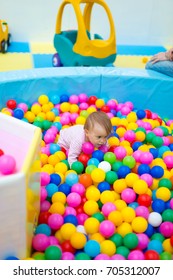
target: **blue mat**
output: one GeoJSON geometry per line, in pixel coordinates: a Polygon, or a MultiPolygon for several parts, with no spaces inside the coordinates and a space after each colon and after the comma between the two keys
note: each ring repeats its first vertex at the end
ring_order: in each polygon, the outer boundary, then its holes
{"type": "Polygon", "coordinates": [[[8,48],[8,52],[11,53],[15,53],[13,52],[18,53],[22,53],[20,52],[25,53],[30,53],[30,50],[29,43],[25,42],[12,42],[10,46],[8,48]]]}
{"type": "Polygon", "coordinates": [[[33,67],[36,68],[41,68],[50,67],[54,66],[52,64],[52,59],[53,55],[51,54],[34,54],[32,55],[33,61],[33,67]]]}
{"type": "Polygon", "coordinates": [[[145,55],[150,56],[155,54],[159,52],[163,52],[167,50],[162,46],[141,46],[125,45],[117,45],[117,54],[120,55],[145,55]]]}

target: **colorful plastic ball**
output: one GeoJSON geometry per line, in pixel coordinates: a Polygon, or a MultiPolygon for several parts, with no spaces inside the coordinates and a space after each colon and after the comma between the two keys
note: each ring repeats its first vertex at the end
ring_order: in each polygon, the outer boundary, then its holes
{"type": "Polygon", "coordinates": [[[48,260],[60,260],[62,255],[62,253],[61,249],[57,246],[52,246],[52,245],[48,247],[47,247],[45,251],[45,259],[48,260]]]}
{"type": "Polygon", "coordinates": [[[76,232],[72,234],[70,240],[70,242],[73,247],[73,248],[77,249],[81,249],[84,248],[85,244],[86,246],[87,239],[85,235],[86,234],[84,234],[80,232],[76,232]]]}
{"type": "Polygon", "coordinates": [[[83,252],[78,252],[75,256],[75,260],[91,260],[91,257],[87,254],[83,252]]]}
{"type": "Polygon", "coordinates": [[[38,225],[37,226],[35,232],[35,234],[44,234],[48,236],[52,235],[51,234],[51,229],[49,225],[45,224],[40,224],[38,225]]]}
{"type": "Polygon", "coordinates": [[[91,177],[94,182],[97,183],[103,182],[105,178],[105,173],[102,169],[98,168],[95,168],[91,173],[91,177]]]}
{"type": "Polygon", "coordinates": [[[157,189],[156,192],[156,197],[157,199],[161,199],[166,202],[167,201],[171,198],[171,193],[169,189],[165,187],[161,187],[157,189]]]}
{"type": "Polygon", "coordinates": [[[97,150],[92,153],[92,158],[96,158],[99,162],[103,161],[104,156],[104,152],[101,151],[101,150],[97,150]]]}
{"type": "Polygon", "coordinates": [[[64,223],[70,223],[75,225],[76,227],[78,225],[78,221],[76,216],[71,214],[67,215],[65,215],[64,219],[64,223]]]}
{"type": "Polygon", "coordinates": [[[86,142],[84,143],[83,143],[82,147],[82,151],[86,154],[92,154],[94,151],[94,145],[90,142],[86,142]]]}
{"type": "Polygon", "coordinates": [[[108,182],[102,181],[104,182],[100,182],[97,186],[97,187],[100,192],[101,193],[107,190],[110,190],[111,188],[110,184],[108,182]]]}
{"type": "Polygon", "coordinates": [[[148,238],[147,234],[143,233],[139,233],[138,235],[137,233],[138,243],[137,248],[141,250],[146,249],[148,245],[149,241],[149,236],[148,238]]]}
{"type": "Polygon", "coordinates": [[[152,201],[151,195],[150,197],[148,194],[140,194],[137,199],[137,203],[138,201],[139,205],[142,205],[148,207],[151,205],[152,201]]]}
{"type": "Polygon", "coordinates": [[[63,217],[59,214],[55,213],[53,214],[51,214],[48,219],[48,225],[49,225],[51,229],[56,230],[57,230],[63,225],[64,221],[63,217]]]}
{"type": "Polygon", "coordinates": [[[151,240],[148,244],[148,245],[147,249],[149,250],[153,250],[157,252],[159,254],[161,254],[163,250],[163,248],[162,243],[158,240],[151,240]]]}
{"type": "Polygon", "coordinates": [[[86,154],[82,153],[81,153],[78,158],[78,161],[82,163],[84,166],[85,167],[86,167],[90,158],[90,156],[86,154]]]}
{"type": "Polygon", "coordinates": [[[162,215],[161,217],[160,213],[156,212],[153,212],[149,214],[148,218],[148,222],[154,227],[158,227],[162,222],[162,215]]]}
{"type": "Polygon", "coordinates": [[[87,241],[84,247],[84,252],[91,257],[94,258],[99,254],[100,254],[100,245],[97,241],[93,240],[88,240],[90,241],[87,241]]]}
{"type": "Polygon", "coordinates": [[[2,173],[4,175],[9,175],[14,173],[15,171],[16,165],[16,161],[14,157],[10,155],[4,154],[0,156],[0,173],[2,173]]]}
{"type": "Polygon", "coordinates": [[[58,191],[63,193],[67,196],[71,191],[71,186],[69,184],[65,183],[61,184],[60,184],[58,188],[58,191]]]}
{"type": "Polygon", "coordinates": [[[37,251],[38,251],[42,252],[46,250],[46,249],[50,244],[49,237],[45,234],[40,234],[42,233],[35,235],[32,240],[32,247],[37,251]]]}
{"type": "Polygon", "coordinates": [[[45,187],[47,192],[48,197],[52,198],[50,197],[52,197],[54,193],[58,192],[58,186],[57,185],[53,183],[50,183],[45,187]]]}
{"type": "Polygon", "coordinates": [[[75,259],[74,254],[73,254],[70,252],[63,252],[62,255],[61,260],[74,260],[75,259]]]}
{"type": "Polygon", "coordinates": [[[160,233],[163,234],[164,237],[168,237],[168,238],[172,236],[173,234],[173,223],[168,221],[166,221],[162,223],[159,228],[160,233]]]}
{"type": "Polygon", "coordinates": [[[84,173],[80,175],[79,179],[79,183],[80,183],[86,188],[92,185],[93,183],[92,179],[90,174],[84,173]]]}
{"type": "Polygon", "coordinates": [[[137,170],[137,171],[140,176],[144,174],[149,174],[150,173],[150,169],[149,165],[143,163],[141,164],[140,164],[137,170]]]}
{"type": "Polygon", "coordinates": [[[104,220],[106,221],[102,221],[100,224],[99,230],[102,235],[107,238],[108,238],[113,235],[115,231],[115,227],[114,223],[108,220],[104,220]]]}
{"type": "Polygon", "coordinates": [[[172,254],[169,252],[162,252],[160,255],[160,260],[172,260],[172,254]]]}
{"type": "Polygon", "coordinates": [[[74,162],[73,162],[71,166],[71,169],[75,171],[76,171],[77,174],[81,174],[83,172],[84,168],[84,166],[82,162],[78,161],[74,162]]]}
{"type": "Polygon", "coordinates": [[[101,243],[100,248],[100,252],[103,254],[105,254],[111,257],[112,256],[114,255],[116,251],[116,247],[113,241],[109,240],[105,240],[101,243]]]}
{"type": "Polygon", "coordinates": [[[138,249],[131,251],[129,254],[127,259],[130,260],[144,260],[145,258],[144,253],[140,250],[136,250],[138,249]]]}
{"type": "Polygon", "coordinates": [[[86,197],[89,201],[90,200],[98,201],[100,197],[100,192],[97,188],[93,186],[94,187],[90,186],[91,187],[87,188],[86,193],[86,197]]]}
{"type": "Polygon", "coordinates": [[[169,167],[169,169],[173,168],[173,156],[172,155],[168,155],[164,157],[164,161],[168,169],[169,167]]]}
{"type": "Polygon", "coordinates": [[[121,194],[121,198],[127,203],[131,203],[135,201],[136,197],[136,194],[134,190],[130,188],[127,188],[123,190],[121,194]]]}
{"type": "Polygon", "coordinates": [[[173,210],[171,209],[165,209],[162,214],[162,218],[164,222],[165,221],[173,222],[173,210]]]}
{"type": "Polygon", "coordinates": [[[144,206],[140,205],[142,206],[137,206],[135,210],[136,214],[136,216],[140,216],[146,219],[148,219],[150,213],[147,207],[145,206],[144,206]]]}
{"type": "Polygon", "coordinates": [[[60,175],[59,175],[55,173],[51,174],[50,175],[50,183],[52,183],[58,186],[61,182],[61,178],[60,175]]]}
{"type": "Polygon", "coordinates": [[[105,203],[102,207],[102,213],[105,214],[103,215],[107,217],[112,211],[116,210],[116,208],[115,204],[111,202],[109,202],[105,203]]]}
{"type": "Polygon", "coordinates": [[[105,161],[101,161],[98,165],[98,168],[102,169],[104,172],[107,172],[111,170],[111,164],[109,162],[105,161]]]}
{"type": "Polygon", "coordinates": [[[144,194],[146,193],[148,189],[148,185],[147,184],[144,180],[138,179],[138,180],[134,182],[133,187],[133,191],[134,189],[135,193],[139,195],[144,194]]]}
{"type": "Polygon", "coordinates": [[[125,178],[131,171],[131,169],[127,166],[122,165],[122,167],[121,165],[117,172],[118,177],[121,178],[125,178]]]}
{"type": "Polygon", "coordinates": [[[153,166],[150,171],[150,175],[151,174],[153,178],[157,178],[158,179],[162,177],[164,173],[164,169],[160,166],[153,166]]]}
{"type": "Polygon", "coordinates": [[[74,173],[70,173],[66,176],[65,181],[66,183],[71,186],[74,184],[78,183],[78,179],[79,181],[78,176],[78,175],[74,173]]]}
{"type": "Polygon", "coordinates": [[[72,192],[69,194],[68,193],[67,200],[67,204],[72,207],[76,207],[80,205],[81,201],[81,197],[78,193],[72,192]]]}
{"type": "Polygon", "coordinates": [[[139,233],[144,233],[146,231],[148,224],[146,219],[142,217],[135,217],[133,220],[131,225],[134,232],[139,233]]]}
{"type": "Polygon", "coordinates": [[[130,249],[135,249],[137,247],[138,243],[138,238],[136,234],[134,233],[127,233],[129,234],[125,235],[123,240],[124,246],[125,246],[129,249],[132,250],[130,249]]]}
{"type": "Polygon", "coordinates": [[[99,231],[99,227],[100,223],[99,220],[94,217],[89,217],[84,223],[84,227],[87,233],[89,234],[93,234],[98,232],[99,231]]]}
{"type": "Polygon", "coordinates": [[[100,161],[98,159],[94,158],[90,158],[87,163],[87,166],[92,165],[96,166],[97,168],[100,161]]]}
{"type": "Polygon", "coordinates": [[[84,211],[87,215],[92,216],[94,213],[98,212],[99,208],[98,204],[97,202],[92,200],[89,200],[85,202],[83,207],[84,211]]]}

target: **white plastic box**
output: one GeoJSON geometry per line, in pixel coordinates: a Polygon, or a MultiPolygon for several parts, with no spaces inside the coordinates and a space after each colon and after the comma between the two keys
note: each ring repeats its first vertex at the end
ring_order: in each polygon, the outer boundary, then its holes
{"type": "Polygon", "coordinates": [[[41,130],[37,127],[1,113],[0,114],[0,148],[5,152],[3,153],[12,155],[16,160],[16,171],[13,175],[0,176],[0,256],[0,260],[5,259],[11,255],[23,259],[30,256],[31,252],[32,237],[37,223],[40,207],[40,171],[41,167],[40,158],[41,134],[41,130]]]}

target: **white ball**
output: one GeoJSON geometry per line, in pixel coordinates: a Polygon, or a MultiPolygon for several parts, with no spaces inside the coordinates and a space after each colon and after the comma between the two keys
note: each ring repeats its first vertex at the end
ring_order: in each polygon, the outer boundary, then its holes
{"type": "Polygon", "coordinates": [[[106,161],[103,161],[99,163],[98,168],[102,169],[104,172],[107,172],[111,170],[111,164],[110,163],[106,161]]]}
{"type": "Polygon", "coordinates": [[[78,233],[79,232],[85,234],[86,234],[86,233],[85,229],[83,225],[78,225],[76,228],[78,233]]]}
{"type": "Polygon", "coordinates": [[[158,227],[162,222],[162,216],[157,212],[153,212],[149,214],[148,220],[149,224],[150,224],[154,227],[158,227]]]}

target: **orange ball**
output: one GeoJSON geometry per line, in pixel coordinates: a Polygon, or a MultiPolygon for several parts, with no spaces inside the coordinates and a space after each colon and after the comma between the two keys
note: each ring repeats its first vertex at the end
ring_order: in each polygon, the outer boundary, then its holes
{"type": "Polygon", "coordinates": [[[92,185],[93,183],[92,179],[90,174],[84,173],[85,174],[81,174],[79,178],[79,183],[80,183],[86,188],[92,185]]]}

